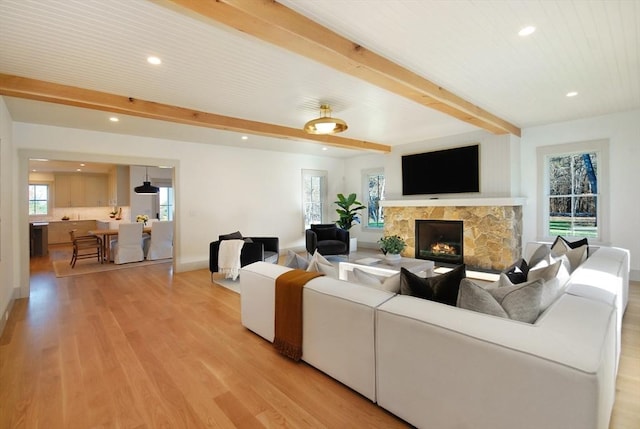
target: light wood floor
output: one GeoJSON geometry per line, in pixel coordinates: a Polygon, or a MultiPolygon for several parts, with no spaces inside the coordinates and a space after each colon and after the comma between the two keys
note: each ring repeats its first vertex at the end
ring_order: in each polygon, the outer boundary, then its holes
{"type": "MultiPolygon", "coordinates": [[[[255,428],[265,427],[312,428],[406,428],[407,424],[319,371],[304,363],[295,363],[275,353],[269,343],[240,326],[239,295],[211,283],[207,270],[175,274],[165,264],[55,279],[50,260],[69,257],[65,250],[55,249],[49,257],[32,259],[31,298],[17,301],[0,341],[0,428],[255,428]]],[[[634,283],[624,323],[622,356],[612,428],[627,429],[640,428],[640,284],[634,283]]]]}

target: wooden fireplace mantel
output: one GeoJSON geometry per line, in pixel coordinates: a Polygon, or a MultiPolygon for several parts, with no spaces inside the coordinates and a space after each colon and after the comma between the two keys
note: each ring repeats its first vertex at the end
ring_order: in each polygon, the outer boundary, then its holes
{"type": "Polygon", "coordinates": [[[522,206],[526,205],[526,197],[489,197],[487,198],[471,198],[449,199],[442,199],[438,198],[430,199],[413,199],[391,200],[381,200],[379,204],[383,207],[450,207],[455,206],[459,207],[474,206],[494,207],[501,206],[522,206]]]}

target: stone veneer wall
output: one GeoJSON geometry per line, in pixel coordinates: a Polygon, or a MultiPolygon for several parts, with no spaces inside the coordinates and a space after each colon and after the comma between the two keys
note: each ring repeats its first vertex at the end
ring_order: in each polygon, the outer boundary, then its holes
{"type": "Polygon", "coordinates": [[[462,220],[464,235],[464,262],[469,268],[499,270],[506,268],[522,256],[522,206],[446,206],[424,207],[395,207],[391,206],[384,209],[385,222],[384,235],[398,235],[404,238],[407,243],[407,247],[402,255],[408,257],[415,257],[415,220],[419,219],[432,220],[462,220]]]}

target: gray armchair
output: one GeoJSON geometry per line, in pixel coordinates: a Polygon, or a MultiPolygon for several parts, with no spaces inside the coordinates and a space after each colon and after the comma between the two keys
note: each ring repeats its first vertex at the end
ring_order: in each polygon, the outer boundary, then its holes
{"type": "Polygon", "coordinates": [[[349,236],[349,231],[339,228],[334,224],[313,224],[305,232],[306,249],[308,253],[313,254],[316,248],[321,255],[348,255],[350,250],[349,245],[350,241],[349,236]]]}

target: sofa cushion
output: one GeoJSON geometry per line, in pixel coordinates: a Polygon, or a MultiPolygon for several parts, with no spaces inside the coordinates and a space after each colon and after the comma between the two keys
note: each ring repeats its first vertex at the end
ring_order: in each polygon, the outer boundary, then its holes
{"type": "Polygon", "coordinates": [[[323,225],[311,225],[310,228],[312,230],[316,233],[317,239],[318,241],[333,240],[337,240],[337,226],[333,225],[327,225],[321,224],[323,225]]]}
{"type": "Polygon", "coordinates": [[[354,282],[362,285],[374,287],[374,288],[394,293],[400,293],[400,278],[401,274],[399,273],[387,277],[385,276],[379,276],[362,270],[358,268],[353,269],[354,282]]]}
{"type": "Polygon", "coordinates": [[[544,283],[542,279],[512,285],[505,274],[501,274],[500,279],[492,285],[483,287],[466,278],[461,281],[457,304],[461,308],[528,323],[534,323],[540,314],[540,306],[544,283]]]}
{"type": "Polygon", "coordinates": [[[330,255],[345,254],[347,253],[347,244],[339,240],[325,240],[321,241],[318,241],[317,245],[317,249],[322,253],[330,255]]]}
{"type": "MultiPolygon", "coordinates": [[[[287,257],[284,263],[284,265],[290,268],[295,268],[305,270],[308,268],[309,262],[303,257],[291,250],[288,250],[287,257]]],[[[265,260],[266,258],[266,252],[265,253],[265,260]]],[[[274,253],[276,252],[271,252],[274,253]]]]}
{"type": "Polygon", "coordinates": [[[466,272],[465,265],[463,264],[446,273],[432,277],[424,278],[418,276],[414,274],[402,267],[400,279],[400,293],[404,295],[408,295],[455,306],[458,298],[458,290],[462,279],[466,277],[466,272]]]}

